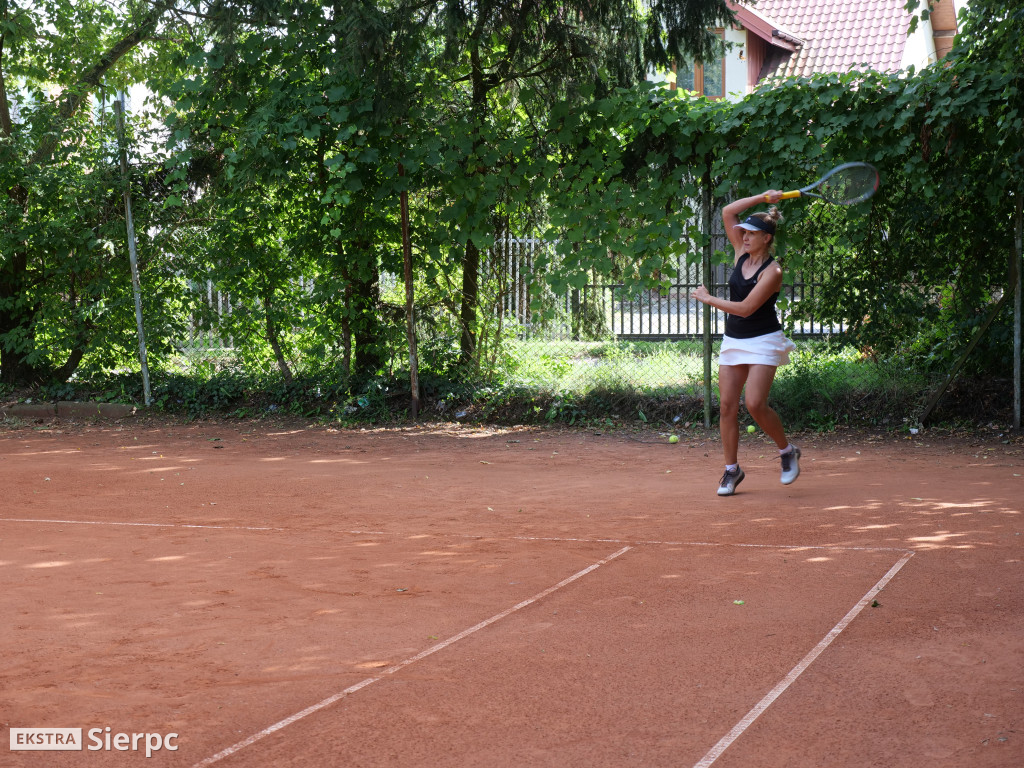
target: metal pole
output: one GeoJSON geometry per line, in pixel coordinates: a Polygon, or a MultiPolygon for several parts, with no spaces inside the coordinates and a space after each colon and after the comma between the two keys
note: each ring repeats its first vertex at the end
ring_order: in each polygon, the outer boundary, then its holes
{"type": "Polygon", "coordinates": [[[1016,203],[1015,232],[1015,247],[1013,257],[1011,275],[1014,282],[1013,286],[1014,294],[1014,328],[1013,335],[1014,353],[1013,357],[1014,375],[1014,429],[1020,430],[1022,422],[1022,379],[1021,365],[1022,349],[1021,335],[1022,329],[1022,272],[1024,272],[1024,246],[1022,246],[1024,223],[1024,193],[1018,191],[1016,203]]]}
{"type": "MultiPolygon", "coordinates": [[[[711,217],[711,189],[710,156],[707,170],[703,178],[702,189],[702,227],[705,237],[702,258],[702,282],[710,291],[712,282],[711,267],[711,256],[713,245],[711,217]]],[[[704,404],[704,425],[706,429],[711,427],[712,413],[712,377],[711,364],[712,356],[711,319],[711,307],[705,303],[702,307],[703,328],[704,404]]]]}
{"type": "Polygon", "coordinates": [[[128,244],[139,346],[139,351],[145,403],[147,407],[152,403],[142,312],[140,284],[137,260],[135,233],[131,205],[131,196],[128,181],[128,169],[124,125],[124,93],[122,90],[113,106],[116,113],[118,142],[122,178],[124,185],[124,197],[128,244]]]}
{"type": "MultiPolygon", "coordinates": [[[[406,327],[410,366],[411,410],[412,420],[417,420],[420,403],[418,379],[418,365],[417,346],[414,322],[414,292],[412,272],[412,260],[408,200],[408,191],[403,188],[400,193],[401,223],[404,260],[404,273],[406,304],[406,327]]],[[[403,165],[399,163],[399,175],[404,178],[405,174],[403,165]]]]}

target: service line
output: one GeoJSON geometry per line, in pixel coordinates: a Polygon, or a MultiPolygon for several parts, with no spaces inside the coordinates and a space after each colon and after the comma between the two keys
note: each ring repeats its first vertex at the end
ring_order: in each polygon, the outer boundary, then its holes
{"type": "Polygon", "coordinates": [[[267,527],[229,526],[186,524],[160,523],[112,521],[93,521],[37,519],[0,518],[0,522],[39,523],[75,525],[116,526],[150,527],[159,528],[215,529],[220,530],[271,531],[282,531],[286,529],[267,527]]]}
{"type": "Polygon", "coordinates": [[[890,569],[814,648],[742,719],[699,761],[695,764],[693,768],[709,768],[725,750],[742,735],[759,716],[795,681],[877,595],[913,556],[911,551],[902,556],[890,569]]]}
{"type": "MultiPolygon", "coordinates": [[[[332,532],[347,536],[382,536],[396,538],[455,538],[473,540],[484,540],[598,544],[620,544],[632,547],[640,546],[729,547],[792,551],[805,550],[879,552],[895,552],[908,553],[907,548],[841,545],[764,544],[734,542],[724,542],[651,540],[608,538],[536,536],[515,535],[508,536],[453,532],[414,533],[372,530],[342,530],[332,532]]],[[[113,526],[137,526],[142,527],[286,532],[303,533],[308,531],[277,527],[225,526],[175,523],[107,521],[0,518],[0,522],[39,523],[78,525],[113,526]]]]}
{"type": "Polygon", "coordinates": [[[196,764],[193,768],[204,768],[217,762],[290,725],[335,703],[345,697],[400,671],[406,667],[446,648],[473,634],[542,599],[588,574],[629,551],[632,547],[626,546],[612,554],[533,596],[409,658],[383,670],[379,676],[368,678],[266,728],[196,764]]]}

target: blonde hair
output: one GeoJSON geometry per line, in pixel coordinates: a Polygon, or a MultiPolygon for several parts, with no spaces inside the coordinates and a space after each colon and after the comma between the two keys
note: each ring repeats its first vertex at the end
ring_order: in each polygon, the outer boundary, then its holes
{"type": "MultiPolygon", "coordinates": [[[[783,220],[783,216],[777,206],[771,205],[766,212],[758,212],[751,215],[771,224],[777,231],[778,226],[783,220]]],[[[773,233],[772,239],[768,247],[769,252],[774,255],[775,251],[776,237],[773,233]]]]}

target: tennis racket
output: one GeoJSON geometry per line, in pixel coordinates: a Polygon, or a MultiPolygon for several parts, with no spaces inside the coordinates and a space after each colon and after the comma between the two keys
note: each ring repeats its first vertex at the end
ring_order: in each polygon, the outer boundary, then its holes
{"type": "Polygon", "coordinates": [[[868,200],[879,188],[879,175],[875,166],[862,162],[850,162],[835,167],[813,184],[798,190],[784,192],[780,199],[790,199],[805,196],[815,197],[834,204],[851,205],[868,200]]]}

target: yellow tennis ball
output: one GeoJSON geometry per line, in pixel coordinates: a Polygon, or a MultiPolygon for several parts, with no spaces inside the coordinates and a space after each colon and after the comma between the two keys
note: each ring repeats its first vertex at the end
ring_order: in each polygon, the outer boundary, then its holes
{"type": "Polygon", "coordinates": [[[679,442],[679,437],[675,435],[671,435],[668,440],[670,444],[671,443],[674,444],[679,442]]]}
{"type": "Polygon", "coordinates": [[[755,425],[748,425],[747,430],[747,432],[753,434],[756,430],[756,429],[755,425]]]}

